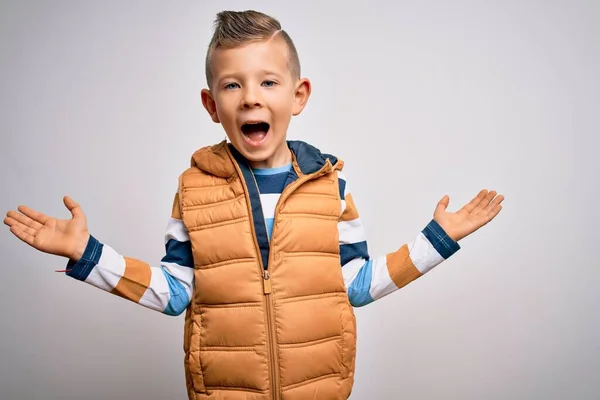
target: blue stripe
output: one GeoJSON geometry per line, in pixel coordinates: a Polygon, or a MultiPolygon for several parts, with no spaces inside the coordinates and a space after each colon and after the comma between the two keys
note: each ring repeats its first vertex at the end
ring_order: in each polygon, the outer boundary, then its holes
{"type": "Polygon", "coordinates": [[[85,281],[93,269],[98,263],[101,257],[103,246],[97,239],[90,235],[89,239],[81,259],[76,262],[69,260],[66,269],[67,270],[66,275],[72,277],[81,281],[85,281]]]}
{"type": "Polygon", "coordinates": [[[458,243],[448,236],[444,229],[434,220],[431,220],[422,232],[429,241],[433,246],[438,253],[445,259],[447,259],[460,249],[460,245],[458,243]]]}
{"type": "Polygon", "coordinates": [[[267,218],[266,217],[265,222],[267,226],[268,233],[270,238],[272,238],[272,232],[273,228],[274,218],[267,218]]]}
{"type": "Polygon", "coordinates": [[[166,254],[161,261],[165,262],[174,263],[183,266],[190,267],[194,267],[193,260],[193,256],[190,241],[181,242],[174,239],[170,239],[166,245],[166,254]]]}
{"type": "Polygon", "coordinates": [[[345,194],[346,182],[344,179],[340,178],[338,178],[339,187],[340,195],[341,200],[345,200],[345,194]]]}
{"type": "Polygon", "coordinates": [[[272,175],[282,173],[286,173],[291,169],[292,165],[291,163],[289,164],[281,167],[269,168],[256,168],[252,169],[255,175],[260,176],[268,175],[272,175]]]}
{"type": "Polygon", "coordinates": [[[340,245],[340,253],[341,265],[343,266],[347,263],[353,259],[358,258],[363,258],[367,260],[369,259],[368,248],[366,240],[358,243],[348,244],[344,244],[340,245]]]}
{"type": "Polygon", "coordinates": [[[260,196],[257,185],[255,183],[254,176],[244,157],[232,146],[229,147],[236,160],[242,173],[247,188],[252,210],[252,218],[255,232],[261,255],[263,266],[266,270],[268,266],[269,250],[269,241],[268,237],[260,200],[260,196]]]}
{"type": "Polygon", "coordinates": [[[164,274],[169,286],[170,294],[170,299],[168,304],[163,312],[168,315],[175,316],[181,314],[187,307],[189,303],[189,298],[186,292],[184,287],[178,280],[168,273],[163,269],[161,269],[164,274]]]}
{"type": "Polygon", "coordinates": [[[355,307],[360,307],[368,304],[374,301],[370,294],[370,290],[372,274],[372,260],[368,260],[359,271],[355,279],[348,289],[348,296],[351,304],[355,307]]]}

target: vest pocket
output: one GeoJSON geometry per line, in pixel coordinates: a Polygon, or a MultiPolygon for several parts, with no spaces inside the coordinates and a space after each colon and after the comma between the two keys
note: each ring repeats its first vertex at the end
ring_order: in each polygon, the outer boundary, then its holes
{"type": "Polygon", "coordinates": [[[201,367],[200,336],[201,332],[200,325],[200,314],[195,314],[191,320],[188,329],[188,349],[185,358],[185,366],[190,378],[192,386],[195,392],[200,393],[205,393],[206,391],[201,367]]]}
{"type": "Polygon", "coordinates": [[[341,341],[342,347],[342,363],[340,372],[343,379],[354,376],[356,349],[356,322],[354,312],[347,298],[346,293],[340,299],[341,316],[342,324],[342,336],[341,341]]]}

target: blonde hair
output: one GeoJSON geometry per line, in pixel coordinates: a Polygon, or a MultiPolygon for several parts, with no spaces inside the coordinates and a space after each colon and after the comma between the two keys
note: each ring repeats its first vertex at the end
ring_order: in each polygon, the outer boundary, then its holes
{"type": "Polygon", "coordinates": [[[293,42],[289,35],[281,27],[279,21],[274,18],[263,13],[252,10],[245,11],[223,11],[218,13],[214,25],[214,32],[206,55],[205,68],[206,77],[208,86],[212,86],[213,75],[211,69],[211,62],[214,51],[218,48],[233,48],[241,46],[253,41],[268,39],[279,35],[283,38],[288,48],[288,64],[293,77],[300,78],[300,63],[297,51],[293,42]]]}

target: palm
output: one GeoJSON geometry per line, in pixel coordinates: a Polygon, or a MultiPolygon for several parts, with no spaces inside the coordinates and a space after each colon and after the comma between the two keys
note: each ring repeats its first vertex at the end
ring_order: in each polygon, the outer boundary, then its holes
{"type": "Polygon", "coordinates": [[[68,243],[78,236],[78,234],[85,230],[85,218],[76,216],[69,220],[60,220],[55,218],[49,217],[43,225],[39,229],[34,237],[33,246],[37,249],[49,253],[55,254],[63,249],[65,243],[68,243]]]}
{"type": "Polygon", "coordinates": [[[469,203],[456,212],[450,212],[446,211],[449,201],[448,196],[444,196],[438,204],[434,213],[434,219],[446,232],[451,238],[457,241],[472,233],[488,223],[499,213],[502,208],[500,204],[504,199],[503,195],[496,196],[496,191],[481,190],[477,196],[472,199],[469,203]]]}
{"type": "Polygon", "coordinates": [[[61,220],[56,218],[50,217],[24,206],[19,207],[19,212],[15,211],[9,211],[4,221],[9,226],[12,233],[20,239],[36,249],[48,253],[73,258],[81,255],[83,244],[87,239],[87,224],[85,216],[80,207],[73,201],[66,196],[64,200],[66,207],[72,212],[72,218],[67,220],[61,220]]]}

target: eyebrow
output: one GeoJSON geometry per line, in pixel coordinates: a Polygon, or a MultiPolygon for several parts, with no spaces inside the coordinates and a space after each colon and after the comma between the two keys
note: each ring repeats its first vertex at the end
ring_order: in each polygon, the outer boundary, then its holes
{"type": "Polygon", "coordinates": [[[219,83],[219,84],[226,80],[232,79],[237,80],[237,77],[234,75],[236,74],[228,74],[217,78],[217,83],[219,83]]]}
{"type": "Polygon", "coordinates": [[[274,75],[279,77],[282,75],[279,73],[274,71],[268,70],[263,70],[262,72],[266,75],[274,75]]]}
{"type": "MultiPolygon", "coordinates": [[[[239,80],[239,74],[235,73],[230,73],[220,77],[218,77],[216,83],[220,84],[224,81],[229,80],[227,79],[239,80]]],[[[259,72],[264,75],[270,76],[274,76],[280,78],[282,77],[282,74],[274,71],[272,70],[263,70],[259,72]]]]}

